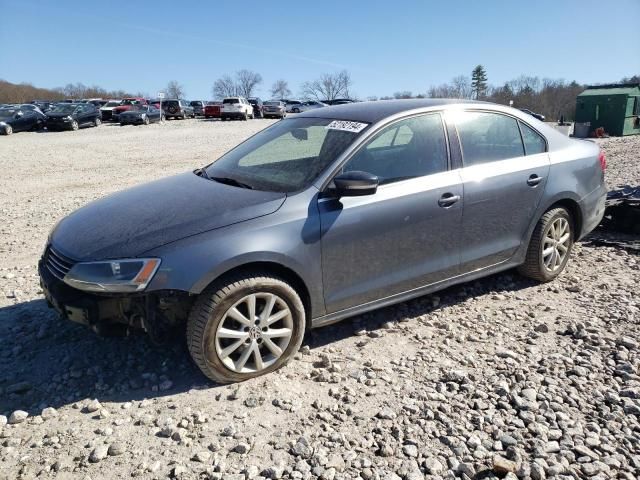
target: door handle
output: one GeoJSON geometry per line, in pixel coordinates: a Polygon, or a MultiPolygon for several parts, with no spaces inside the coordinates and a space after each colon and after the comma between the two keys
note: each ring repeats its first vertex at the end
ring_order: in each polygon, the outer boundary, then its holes
{"type": "Polygon", "coordinates": [[[447,208],[451,206],[461,199],[459,195],[454,195],[451,193],[444,193],[438,201],[438,204],[440,207],[447,208]]]}
{"type": "Polygon", "coordinates": [[[533,174],[528,178],[527,183],[528,185],[533,187],[538,185],[543,179],[543,177],[541,177],[536,174],[533,174]]]}

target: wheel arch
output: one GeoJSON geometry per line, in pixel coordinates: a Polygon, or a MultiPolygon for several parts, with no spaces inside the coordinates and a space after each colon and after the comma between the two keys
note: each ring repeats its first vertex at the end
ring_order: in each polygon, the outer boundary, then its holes
{"type": "Polygon", "coordinates": [[[201,289],[202,292],[209,286],[214,283],[223,281],[227,278],[241,274],[258,274],[260,275],[271,274],[280,278],[290,284],[300,296],[305,310],[305,326],[308,332],[311,328],[311,321],[313,312],[311,294],[307,285],[300,274],[292,268],[280,262],[271,260],[252,260],[229,267],[220,272],[205,285],[201,289]]]}

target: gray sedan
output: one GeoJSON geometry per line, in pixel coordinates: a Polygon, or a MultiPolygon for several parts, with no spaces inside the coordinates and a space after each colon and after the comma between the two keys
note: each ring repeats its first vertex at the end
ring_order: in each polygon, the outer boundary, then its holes
{"type": "Polygon", "coordinates": [[[306,112],[271,125],[204,168],[145,184],[95,201],[60,221],[50,235],[38,269],[47,302],[67,319],[88,325],[98,332],[143,328],[156,340],[170,338],[173,329],[184,329],[192,358],[205,374],[216,382],[236,382],[279,369],[298,351],[306,330],[515,267],[525,276],[543,282],[553,281],[565,269],[574,243],[598,225],[604,213],[606,160],[596,143],[568,138],[519,110],[487,103],[429,99],[356,103],[306,112]]]}

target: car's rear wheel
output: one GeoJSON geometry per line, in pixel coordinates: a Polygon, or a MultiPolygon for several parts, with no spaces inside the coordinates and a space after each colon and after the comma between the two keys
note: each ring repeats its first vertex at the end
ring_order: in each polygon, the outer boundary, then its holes
{"type": "Polygon", "coordinates": [[[100,126],[102,122],[100,118],[98,117],[97,116],[94,120],[94,126],[96,127],[100,126]]]}
{"type": "Polygon", "coordinates": [[[189,351],[196,364],[208,378],[220,383],[239,382],[274,371],[284,365],[298,351],[304,335],[305,325],[305,311],[299,295],[286,281],[270,275],[254,275],[248,274],[233,277],[213,285],[202,293],[192,308],[187,325],[187,339],[189,351]]]}
{"type": "Polygon", "coordinates": [[[524,263],[519,268],[519,272],[523,275],[542,282],[547,282],[555,279],[565,269],[574,242],[573,221],[570,213],[564,208],[558,207],[550,210],[545,213],[536,225],[529,244],[524,263]]]}
{"type": "Polygon", "coordinates": [[[246,113],[244,113],[242,119],[243,121],[247,121],[248,119],[248,114],[246,113]]]}

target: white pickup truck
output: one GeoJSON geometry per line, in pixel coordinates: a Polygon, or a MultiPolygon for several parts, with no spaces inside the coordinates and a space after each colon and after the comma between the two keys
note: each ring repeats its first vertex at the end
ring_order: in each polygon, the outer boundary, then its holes
{"type": "Polygon", "coordinates": [[[228,97],[223,100],[221,112],[221,120],[234,119],[239,119],[246,120],[249,118],[254,119],[253,106],[243,97],[239,96],[237,97],[228,97]]]}

